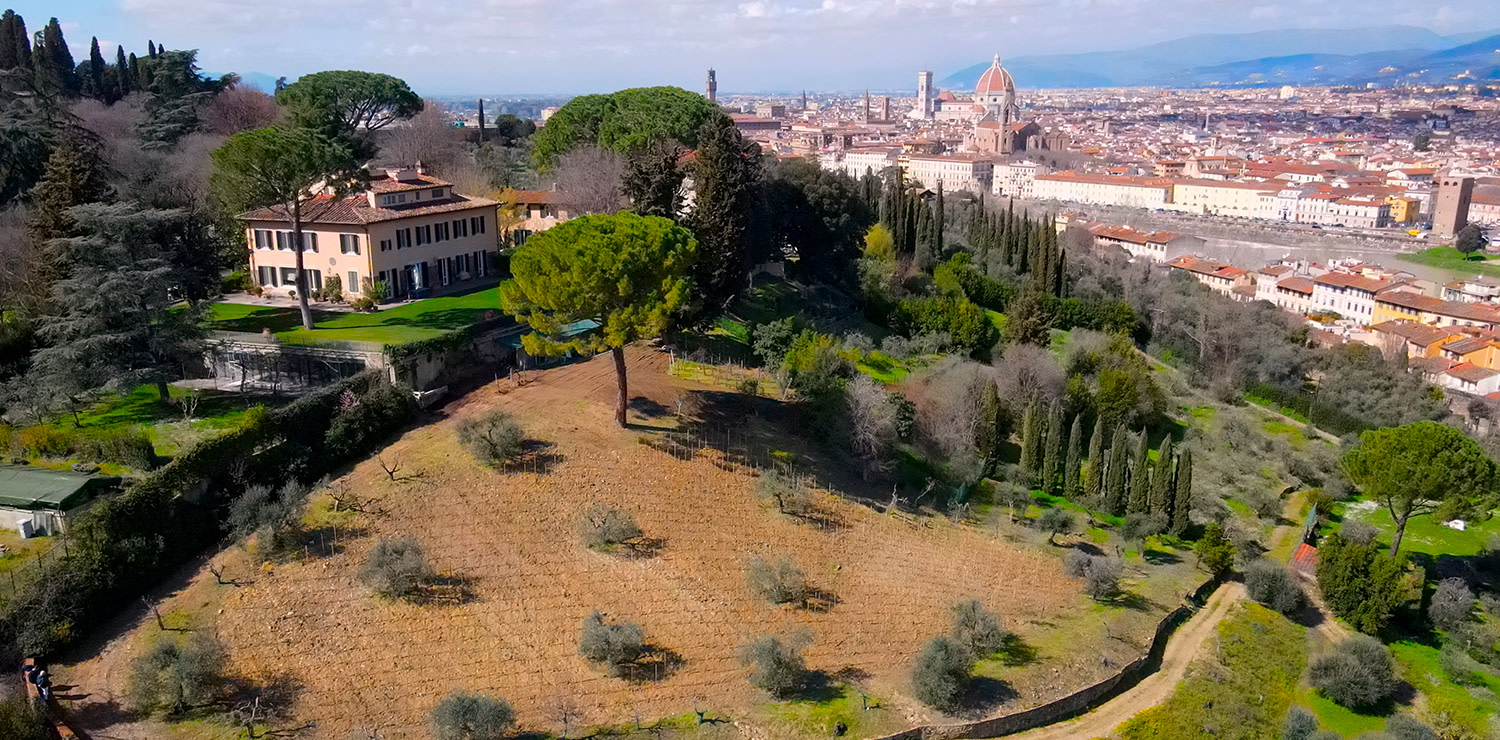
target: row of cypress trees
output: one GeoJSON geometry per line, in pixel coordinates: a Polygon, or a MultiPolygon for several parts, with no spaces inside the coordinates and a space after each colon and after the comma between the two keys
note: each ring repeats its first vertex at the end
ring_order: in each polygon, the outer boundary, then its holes
{"type": "Polygon", "coordinates": [[[1133,434],[1122,424],[1110,426],[1103,417],[1098,417],[1087,439],[1088,453],[1084,457],[1085,427],[1083,414],[1076,414],[1069,422],[1059,401],[1045,408],[1035,401],[1025,409],[1021,422],[1020,471],[1044,492],[1079,501],[1118,517],[1130,514],[1159,515],[1171,533],[1180,534],[1188,528],[1191,508],[1192,462],[1190,449],[1175,450],[1170,434],[1162,440],[1155,462],[1150,459],[1146,431],[1133,434]]]}
{"type": "MultiPolygon", "coordinates": [[[[34,36],[29,35],[24,18],[12,10],[6,10],[0,17],[0,72],[20,71],[38,89],[69,97],[90,97],[110,105],[134,91],[145,88],[149,84],[150,64],[143,65],[134,53],[127,54],[122,46],[117,46],[113,63],[107,62],[101,52],[97,37],[92,38],[88,60],[76,64],[57,18],[53,18],[34,36]]],[[[148,60],[154,60],[166,49],[148,41],[148,60]]]]}

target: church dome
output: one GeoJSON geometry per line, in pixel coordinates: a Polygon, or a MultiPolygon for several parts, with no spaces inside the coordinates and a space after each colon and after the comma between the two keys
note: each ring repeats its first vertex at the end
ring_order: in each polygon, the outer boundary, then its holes
{"type": "Polygon", "coordinates": [[[1014,80],[1009,72],[1002,67],[998,54],[993,59],[992,66],[983,73],[976,84],[975,92],[976,96],[989,94],[998,95],[1008,92],[1013,94],[1015,90],[1014,80]]]}

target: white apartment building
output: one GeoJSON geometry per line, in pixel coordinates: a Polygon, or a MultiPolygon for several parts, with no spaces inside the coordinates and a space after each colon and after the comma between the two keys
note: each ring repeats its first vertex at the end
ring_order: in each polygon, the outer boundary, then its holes
{"type": "Polygon", "coordinates": [[[1037,175],[1046,173],[1050,170],[1040,163],[1022,160],[995,165],[993,179],[993,194],[1029,199],[1034,197],[1034,182],[1037,175]]]}
{"type": "Polygon", "coordinates": [[[1375,299],[1376,295],[1396,285],[1394,281],[1371,278],[1340,272],[1330,272],[1313,279],[1314,288],[1312,298],[1314,310],[1334,313],[1352,320],[1361,325],[1371,325],[1375,312],[1375,299]]]}
{"type": "Polygon", "coordinates": [[[1170,203],[1172,194],[1172,182],[1166,179],[1079,173],[1072,170],[1053,174],[1035,175],[1033,183],[1033,197],[1037,199],[1090,204],[1115,205],[1148,208],[1164,208],[1170,203]]]}
{"type": "Polygon", "coordinates": [[[1179,180],[1174,182],[1171,208],[1197,214],[1259,219],[1268,219],[1273,217],[1276,211],[1279,186],[1265,183],[1201,180],[1179,180]]]}
{"type": "Polygon", "coordinates": [[[1205,243],[1202,238],[1164,231],[1144,232],[1125,226],[1099,224],[1088,229],[1094,238],[1095,247],[1116,247],[1123,249],[1133,257],[1148,259],[1155,262],[1165,262],[1169,252],[1183,253],[1201,251],[1205,243]]]}
{"type": "Polygon", "coordinates": [[[933,155],[907,154],[898,158],[907,179],[924,188],[936,190],[940,183],[946,191],[966,190],[976,193],[988,192],[992,188],[993,162],[987,158],[970,155],[933,155]]]}
{"type": "Polygon", "coordinates": [[[826,153],[819,162],[824,169],[840,171],[856,179],[863,178],[869,171],[879,176],[885,169],[898,164],[897,158],[901,151],[899,148],[883,147],[862,147],[826,153]]]}

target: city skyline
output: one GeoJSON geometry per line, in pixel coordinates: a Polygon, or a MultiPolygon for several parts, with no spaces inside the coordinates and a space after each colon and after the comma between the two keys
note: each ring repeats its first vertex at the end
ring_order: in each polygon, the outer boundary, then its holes
{"type": "Polygon", "coordinates": [[[152,39],[174,48],[198,48],[203,70],[290,77],[327,69],[367,69],[402,76],[422,95],[518,93],[579,94],[663,83],[699,89],[704,68],[717,67],[723,93],[789,90],[906,89],[918,69],[933,69],[938,80],[999,53],[1004,60],[1025,56],[1124,50],[1201,34],[1314,28],[1348,30],[1371,23],[1347,23],[1350,17],[1416,26],[1441,35],[1500,28],[1500,7],[1474,0],[1420,9],[1390,2],[1362,3],[1334,0],[1297,5],[1265,2],[1244,11],[1200,2],[1192,14],[1162,0],[1102,3],[1080,0],[1049,6],[1029,0],[959,0],[951,3],[836,0],[658,2],[502,0],[480,3],[438,2],[422,5],[372,0],[324,6],[280,0],[252,3],[241,0],[71,0],[61,6],[40,0],[11,3],[35,31],[53,14],[60,18],[76,58],[95,35],[108,54],[118,42],[135,51],[152,39]],[[264,33],[268,17],[283,27],[264,33]]]}

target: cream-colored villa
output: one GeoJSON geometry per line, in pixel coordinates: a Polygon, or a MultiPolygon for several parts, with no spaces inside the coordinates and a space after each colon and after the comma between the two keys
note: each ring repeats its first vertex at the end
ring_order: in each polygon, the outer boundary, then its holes
{"type": "MultiPolygon", "coordinates": [[[[364,193],[341,198],[326,194],[305,207],[302,248],[308,286],[324,286],[326,277],[338,276],[346,295],[358,296],[368,282],[383,281],[391,298],[420,297],[456,291],[496,270],[493,261],[501,237],[496,222],[498,201],[457,194],[450,184],[427,175],[420,167],[385,170],[385,178],[373,180],[364,193]]],[[[286,207],[280,205],[244,213],[253,277],[265,292],[290,293],[296,286],[296,265],[290,228],[284,216],[286,207]]]]}

